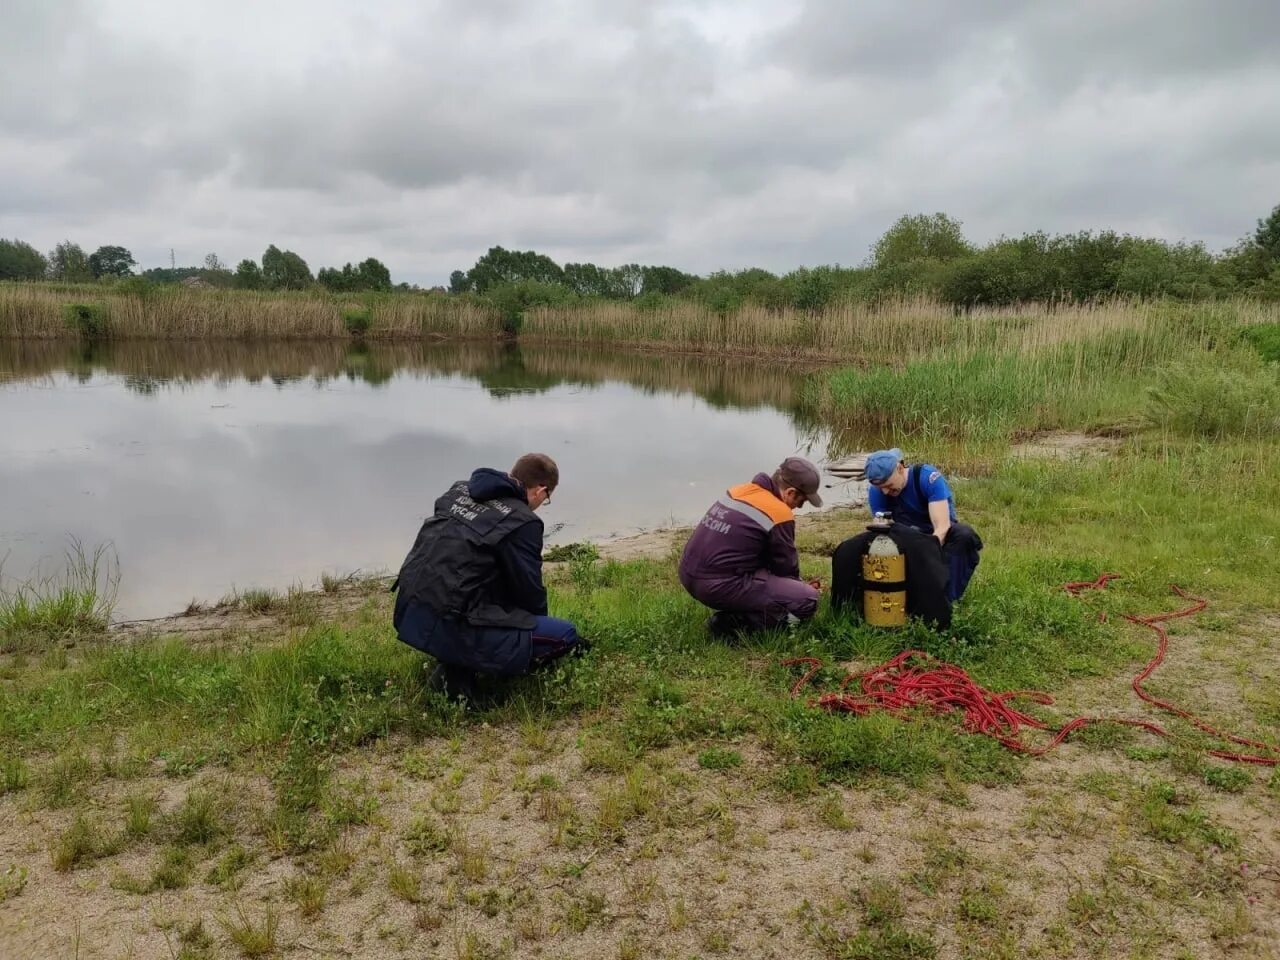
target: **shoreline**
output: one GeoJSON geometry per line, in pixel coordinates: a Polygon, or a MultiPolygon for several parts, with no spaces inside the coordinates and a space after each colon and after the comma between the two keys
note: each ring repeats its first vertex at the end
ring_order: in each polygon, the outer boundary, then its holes
{"type": "Polygon", "coordinates": [[[416,334],[390,332],[361,337],[344,334],[269,334],[204,336],[192,335],[123,335],[86,339],[70,330],[49,335],[29,334],[0,334],[0,342],[74,345],[83,343],[96,344],[133,343],[186,345],[227,343],[257,345],[312,343],[372,347],[384,344],[391,346],[421,345],[482,344],[498,347],[507,346],[570,347],[713,359],[764,361],[817,368],[843,364],[867,367],[873,362],[863,354],[768,348],[756,349],[720,343],[692,344],[646,339],[583,338],[534,334],[512,335],[475,335],[435,332],[416,334]]]}
{"type": "MultiPolygon", "coordinates": [[[[355,611],[371,596],[384,590],[396,574],[379,572],[364,574],[357,571],[344,577],[327,580],[333,587],[315,586],[282,594],[270,594],[272,602],[245,604],[242,598],[208,604],[192,601],[184,611],[161,616],[112,622],[105,633],[112,638],[169,635],[195,636],[222,633],[230,630],[290,626],[300,608],[306,610],[309,620],[332,618],[355,611]]],[[[598,549],[598,560],[624,563],[641,560],[660,560],[672,556],[682,539],[693,528],[687,525],[658,528],[600,540],[583,540],[598,549]]],[[[797,534],[819,534],[855,521],[864,501],[855,500],[797,516],[797,534]]],[[[557,571],[567,568],[569,561],[544,561],[544,565],[553,582],[557,571]]]]}

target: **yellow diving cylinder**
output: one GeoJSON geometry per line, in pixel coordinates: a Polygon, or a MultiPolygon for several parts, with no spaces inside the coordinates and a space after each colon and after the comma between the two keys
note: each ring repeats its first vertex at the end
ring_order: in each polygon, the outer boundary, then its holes
{"type": "Polygon", "coordinates": [[[865,619],[870,625],[882,627],[898,627],[906,624],[906,611],[905,559],[891,538],[881,533],[872,540],[868,552],[862,559],[862,570],[864,585],[863,602],[865,619]]]}

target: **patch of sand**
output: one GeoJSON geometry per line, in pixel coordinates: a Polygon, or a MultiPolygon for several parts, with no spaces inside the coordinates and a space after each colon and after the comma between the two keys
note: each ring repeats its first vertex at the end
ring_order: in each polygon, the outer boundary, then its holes
{"type": "Polygon", "coordinates": [[[1088,457],[1109,455],[1119,448],[1122,442],[1120,437],[1095,435],[1071,431],[1055,431],[1045,433],[1013,445],[1011,451],[1016,457],[1054,459],[1080,459],[1088,457]]]}

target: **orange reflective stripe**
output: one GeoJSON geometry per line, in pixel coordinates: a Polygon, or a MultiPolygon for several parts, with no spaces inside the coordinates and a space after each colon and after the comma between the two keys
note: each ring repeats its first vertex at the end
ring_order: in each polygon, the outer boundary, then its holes
{"type": "Polygon", "coordinates": [[[770,491],[754,483],[744,483],[729,489],[727,494],[733,499],[751,505],[765,514],[776,524],[794,520],[794,512],[770,491]]]}

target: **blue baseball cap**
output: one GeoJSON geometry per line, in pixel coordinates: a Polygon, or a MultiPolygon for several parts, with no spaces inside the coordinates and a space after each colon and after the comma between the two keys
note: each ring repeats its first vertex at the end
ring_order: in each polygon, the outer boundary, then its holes
{"type": "Polygon", "coordinates": [[[899,463],[903,461],[903,451],[897,447],[891,449],[877,451],[868,455],[865,461],[865,473],[867,481],[874,484],[883,483],[894,473],[899,463]]]}

